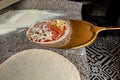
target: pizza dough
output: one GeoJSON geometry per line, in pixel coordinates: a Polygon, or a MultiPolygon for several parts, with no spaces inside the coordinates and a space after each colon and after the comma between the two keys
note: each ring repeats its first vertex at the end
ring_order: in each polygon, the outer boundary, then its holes
{"type": "Polygon", "coordinates": [[[60,55],[54,52],[48,50],[38,49],[28,49],[30,50],[25,50],[14,55],[8,59],[3,63],[0,66],[0,80],[80,80],[80,78],[79,73],[74,65],[66,59],[60,55]]]}
{"type": "Polygon", "coordinates": [[[58,47],[62,47],[66,45],[70,42],[71,38],[71,34],[72,32],[69,21],[60,19],[52,19],[54,20],[50,20],[42,22],[38,22],[27,30],[26,35],[29,40],[35,43],[40,44],[44,46],[55,47],[60,48],[58,47]]]}

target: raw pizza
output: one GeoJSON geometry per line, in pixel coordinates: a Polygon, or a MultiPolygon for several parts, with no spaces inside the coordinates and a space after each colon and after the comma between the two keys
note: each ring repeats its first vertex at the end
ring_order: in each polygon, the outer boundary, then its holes
{"type": "MultiPolygon", "coordinates": [[[[27,30],[27,35],[30,41],[31,40],[32,42],[46,44],[59,42],[64,45],[63,43],[65,42],[64,38],[68,36],[69,32],[67,31],[69,31],[69,27],[66,21],[59,19],[55,19],[53,20],[47,21],[40,23],[42,22],[37,22],[33,27],[29,28],[28,32],[27,30]],[[59,41],[63,40],[62,43],[59,41]]],[[[59,45],[58,43],[57,45],[59,45]]]]}

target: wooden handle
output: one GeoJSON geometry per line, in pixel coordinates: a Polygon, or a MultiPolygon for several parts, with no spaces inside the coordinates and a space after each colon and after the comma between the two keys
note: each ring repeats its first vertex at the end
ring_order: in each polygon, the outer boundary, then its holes
{"type": "Polygon", "coordinates": [[[106,30],[120,30],[120,27],[107,27],[106,30]]]}

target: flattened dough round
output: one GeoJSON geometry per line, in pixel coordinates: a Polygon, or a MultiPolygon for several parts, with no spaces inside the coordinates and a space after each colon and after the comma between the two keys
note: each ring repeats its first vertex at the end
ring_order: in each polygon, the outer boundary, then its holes
{"type": "Polygon", "coordinates": [[[0,80],[80,80],[80,78],[79,73],[74,65],[69,61],[67,59],[56,53],[48,50],[38,49],[28,49],[30,50],[25,50],[14,55],[8,59],[3,63],[0,66],[0,80]]]}

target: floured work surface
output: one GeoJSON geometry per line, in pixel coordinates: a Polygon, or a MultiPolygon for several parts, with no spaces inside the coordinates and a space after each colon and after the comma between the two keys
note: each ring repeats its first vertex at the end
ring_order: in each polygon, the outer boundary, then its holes
{"type": "Polygon", "coordinates": [[[45,47],[41,46],[37,44],[35,44],[31,42],[26,38],[25,31],[23,32],[17,33],[13,33],[6,35],[2,36],[4,35],[0,36],[0,63],[1,63],[7,59],[7,58],[11,56],[17,52],[27,49],[37,48],[40,49],[46,49],[57,52],[58,53],[64,56],[72,62],[78,69],[81,75],[81,78],[84,78],[81,80],[84,80],[88,78],[88,70],[87,66],[88,67],[87,63],[86,56],[85,48],[83,48],[75,50],[69,50],[57,49],[45,47]]]}
{"type": "MultiPolygon", "coordinates": [[[[54,51],[64,56],[69,60],[76,66],[80,73],[81,79],[82,80],[88,80],[89,75],[88,74],[88,66],[86,57],[86,53],[85,48],[83,48],[75,50],[70,50],[58,49],[46,47],[41,46],[38,44],[33,43],[28,40],[26,36],[26,33],[27,29],[20,29],[19,31],[19,29],[12,32],[8,32],[10,33],[0,35],[0,63],[2,63],[8,58],[14,54],[20,51],[24,51],[23,50],[35,48],[40,49],[45,49],[49,50],[54,51]]],[[[76,18],[73,15],[73,13],[71,17],[69,16],[71,15],[64,16],[64,18],[73,18],[73,17],[76,18]]],[[[76,16],[78,15],[74,15],[78,18],[75,19],[80,18],[76,16]]],[[[56,18],[54,17],[56,16],[52,17],[52,18],[56,18]]]]}

